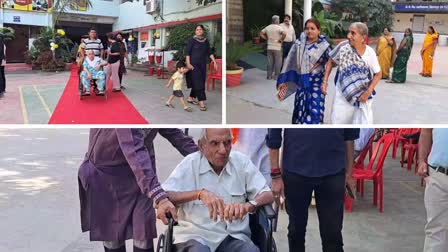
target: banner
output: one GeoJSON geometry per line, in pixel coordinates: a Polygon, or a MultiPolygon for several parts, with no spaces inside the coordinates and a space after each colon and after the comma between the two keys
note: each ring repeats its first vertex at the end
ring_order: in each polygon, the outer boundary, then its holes
{"type": "Polygon", "coordinates": [[[2,0],[2,4],[1,7],[5,9],[12,9],[26,11],[50,11],[52,7],[52,1],[54,0],[2,0]]]}
{"type": "Polygon", "coordinates": [[[446,3],[432,3],[412,4],[403,4],[399,3],[401,4],[395,4],[394,8],[395,12],[448,12],[448,4],[446,3]]]}
{"type": "Polygon", "coordinates": [[[73,10],[80,11],[86,11],[87,9],[87,4],[86,0],[77,0],[77,4],[76,8],[73,8],[73,10]]]}
{"type": "Polygon", "coordinates": [[[14,0],[14,9],[19,10],[32,10],[33,1],[31,0],[14,0]]]}

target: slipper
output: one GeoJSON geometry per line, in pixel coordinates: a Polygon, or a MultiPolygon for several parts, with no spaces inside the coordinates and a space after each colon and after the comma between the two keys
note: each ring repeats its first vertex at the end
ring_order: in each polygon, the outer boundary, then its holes
{"type": "Polygon", "coordinates": [[[121,89],[113,89],[112,92],[121,92],[121,89]]]}
{"type": "Polygon", "coordinates": [[[192,112],[194,110],[190,107],[185,107],[184,110],[188,112],[192,112]]]}
{"type": "Polygon", "coordinates": [[[175,108],[174,105],[166,103],[165,106],[172,108],[175,108]]]}
{"type": "Polygon", "coordinates": [[[206,111],[207,109],[207,107],[203,106],[205,107],[200,107],[201,112],[202,111],[206,111]]]}
{"type": "Polygon", "coordinates": [[[396,83],[393,81],[389,80],[387,81],[385,82],[387,83],[396,83]]]}
{"type": "Polygon", "coordinates": [[[195,100],[187,100],[187,102],[194,105],[198,105],[199,103],[195,100]]]}

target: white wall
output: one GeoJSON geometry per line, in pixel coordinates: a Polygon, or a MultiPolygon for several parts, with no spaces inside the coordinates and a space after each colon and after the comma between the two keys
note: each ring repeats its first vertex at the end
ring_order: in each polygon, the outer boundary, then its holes
{"type": "Polygon", "coordinates": [[[92,0],[92,8],[89,8],[85,11],[78,11],[70,10],[66,12],[71,13],[82,14],[91,15],[103,16],[118,17],[119,15],[119,0],[106,1],[104,0],[92,0]]]}
{"type": "MultiPolygon", "coordinates": [[[[414,33],[413,36],[414,40],[414,44],[423,44],[425,34],[418,34],[414,33]]],[[[448,44],[448,35],[439,35],[439,41],[438,45],[441,46],[447,46],[448,44]]],[[[392,32],[393,37],[394,37],[398,44],[399,43],[400,43],[403,38],[404,34],[403,32],[392,32]]]]}
{"type": "Polygon", "coordinates": [[[43,26],[47,26],[51,24],[51,15],[45,12],[38,12],[22,11],[10,9],[4,9],[3,12],[3,18],[2,22],[5,23],[13,24],[26,25],[43,26]],[[14,21],[14,17],[20,17],[20,22],[16,22],[14,21]]]}
{"type": "MultiPolygon", "coordinates": [[[[186,19],[190,19],[205,16],[220,14],[222,13],[222,1],[218,0],[217,3],[211,4],[205,7],[198,7],[195,0],[161,0],[160,2],[162,6],[162,14],[165,22],[177,21],[186,19]]],[[[135,2],[127,2],[119,5],[119,16],[118,20],[113,27],[114,30],[123,30],[161,23],[161,20],[155,21],[152,15],[146,13],[146,6],[144,6],[142,0],[135,2]]]]}

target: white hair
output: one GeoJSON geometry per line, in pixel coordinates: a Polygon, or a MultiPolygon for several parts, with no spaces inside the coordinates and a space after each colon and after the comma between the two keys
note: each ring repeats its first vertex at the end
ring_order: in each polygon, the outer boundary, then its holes
{"type": "MultiPolygon", "coordinates": [[[[204,140],[208,141],[207,136],[207,128],[203,128],[201,131],[199,138],[199,140],[204,140]]],[[[228,129],[230,133],[231,137],[232,138],[233,138],[233,134],[231,129],[228,129]]]]}
{"type": "Polygon", "coordinates": [[[86,53],[88,56],[90,51],[91,52],[93,52],[91,53],[95,55],[94,50],[87,50],[86,53]]]}
{"type": "Polygon", "coordinates": [[[368,35],[368,28],[366,24],[361,22],[355,22],[350,25],[351,26],[352,26],[356,28],[362,36],[368,35]]]}
{"type": "Polygon", "coordinates": [[[272,18],[272,23],[275,24],[276,24],[280,22],[280,17],[277,15],[273,15],[272,18]]]}

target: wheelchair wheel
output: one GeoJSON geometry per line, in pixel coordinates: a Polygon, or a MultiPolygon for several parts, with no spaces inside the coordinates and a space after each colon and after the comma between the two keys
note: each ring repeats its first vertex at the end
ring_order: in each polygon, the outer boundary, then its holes
{"type": "Polygon", "coordinates": [[[165,241],[166,243],[165,236],[164,234],[161,234],[158,241],[157,246],[156,252],[163,252],[165,247],[165,241]]]}

